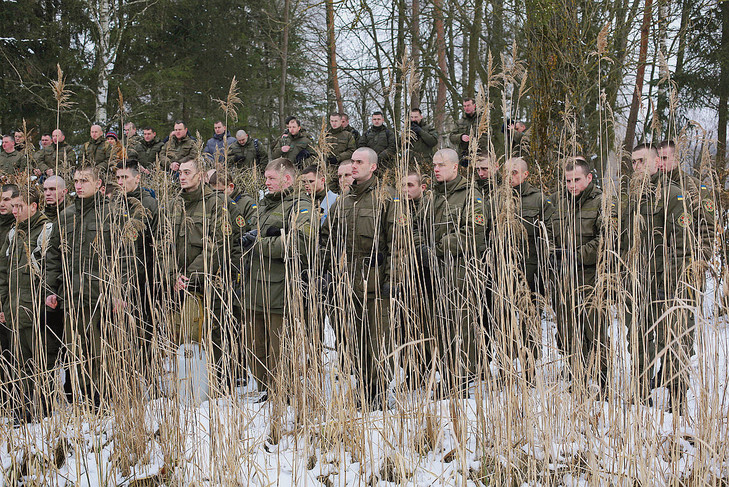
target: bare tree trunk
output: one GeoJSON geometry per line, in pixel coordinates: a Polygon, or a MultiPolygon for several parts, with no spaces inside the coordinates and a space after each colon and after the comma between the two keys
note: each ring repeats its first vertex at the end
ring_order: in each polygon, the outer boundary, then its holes
{"type": "Polygon", "coordinates": [[[477,69],[480,64],[479,53],[479,43],[481,34],[482,20],[483,0],[476,0],[475,3],[473,20],[469,35],[468,77],[465,93],[467,97],[473,97],[475,94],[476,78],[477,69]]]}
{"type": "Polygon", "coordinates": [[[419,66],[420,66],[420,24],[419,20],[420,10],[420,5],[419,0],[412,0],[411,27],[411,35],[412,39],[411,48],[411,58],[414,69],[412,74],[413,78],[413,85],[417,87],[411,92],[411,107],[416,108],[420,107],[421,94],[419,66]]]}
{"type": "Polygon", "coordinates": [[[282,65],[281,70],[281,76],[279,96],[279,120],[280,130],[284,129],[286,116],[285,112],[286,102],[286,84],[287,78],[288,56],[289,32],[290,27],[289,20],[290,0],[284,0],[283,23],[283,29],[281,57],[281,61],[282,65]]]}
{"type": "Polygon", "coordinates": [[[402,113],[403,91],[403,70],[399,67],[404,59],[406,39],[405,38],[406,34],[405,19],[406,14],[405,9],[405,0],[397,0],[397,23],[395,61],[395,68],[394,79],[395,83],[394,90],[394,113],[392,123],[392,129],[397,130],[401,121],[402,113]]]}
{"type": "Polygon", "coordinates": [[[95,49],[96,53],[96,61],[98,68],[98,72],[95,98],[95,120],[103,125],[106,124],[108,117],[107,107],[109,90],[109,79],[117,58],[118,44],[112,44],[112,28],[113,22],[112,18],[111,6],[109,0],[100,0],[97,2],[89,2],[89,10],[91,15],[91,19],[95,27],[97,35],[96,45],[95,49]]]}
{"type": "Polygon", "coordinates": [[[438,132],[442,133],[446,114],[446,90],[445,79],[448,75],[446,63],[445,46],[445,35],[443,19],[443,0],[434,0],[435,32],[436,30],[436,45],[439,73],[434,121],[435,127],[438,132]]]}
{"type": "Polygon", "coordinates": [[[328,106],[331,112],[336,107],[336,111],[343,112],[343,103],[338,78],[336,54],[336,45],[334,23],[334,7],[333,0],[326,0],[327,47],[328,53],[328,88],[327,92],[328,102],[328,106]],[[333,93],[334,100],[329,99],[333,93]]]}
{"type": "Polygon", "coordinates": [[[689,27],[692,0],[683,0],[682,5],[681,18],[678,36],[678,45],[676,61],[676,74],[680,74],[683,72],[683,68],[685,56],[686,44],[686,33],[689,27]]]}
{"type": "MultiPolygon", "coordinates": [[[[668,24],[670,21],[670,2],[667,0],[659,0],[658,9],[658,35],[659,51],[663,54],[665,62],[667,63],[668,53],[668,41],[667,43],[668,24]]],[[[671,133],[666,132],[672,129],[664,122],[671,119],[671,114],[666,113],[668,106],[668,93],[669,83],[666,81],[658,84],[657,113],[658,119],[661,123],[661,129],[666,137],[671,137],[671,133]]],[[[663,77],[664,73],[661,69],[667,66],[660,66],[658,61],[659,67],[659,76],[663,77]]]]}
{"type": "Polygon", "coordinates": [[[716,169],[723,173],[725,164],[727,147],[727,131],[729,95],[729,2],[721,2],[720,4],[722,23],[722,34],[721,45],[724,52],[723,56],[719,56],[720,62],[720,87],[718,111],[718,117],[716,169]]]}
{"type": "MultiPolygon", "coordinates": [[[[650,27],[652,8],[652,0],[645,0],[644,15],[641,30],[640,46],[635,88],[632,100],[626,129],[626,133],[623,145],[625,150],[629,150],[633,147],[635,140],[635,133],[642,92],[645,73],[648,45],[650,27]]],[[[631,169],[625,160],[624,172],[629,173],[631,169]]]]}

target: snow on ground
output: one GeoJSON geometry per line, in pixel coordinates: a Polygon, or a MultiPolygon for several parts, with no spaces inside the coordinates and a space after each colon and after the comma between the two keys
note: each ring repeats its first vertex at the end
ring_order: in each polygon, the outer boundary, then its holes
{"type": "MultiPolygon", "coordinates": [[[[273,403],[255,404],[246,400],[247,392],[242,390],[238,396],[211,399],[197,406],[183,406],[168,399],[156,399],[128,415],[137,419],[89,416],[88,420],[62,409],[39,424],[15,427],[8,423],[0,427],[0,485],[18,485],[23,478],[30,485],[257,485],[321,485],[332,486],[377,485],[501,485],[508,476],[510,485],[632,485],[635,478],[643,485],[670,485],[680,478],[691,484],[729,478],[729,455],[724,451],[729,432],[727,387],[729,348],[729,317],[714,315],[712,301],[719,290],[710,283],[704,313],[710,319],[699,326],[692,368],[688,418],[676,417],[657,408],[635,405],[617,393],[602,402],[591,396],[575,397],[556,371],[547,369],[535,388],[500,384],[498,379],[473,386],[467,399],[425,400],[421,391],[398,396],[393,409],[368,413],[356,412],[332,400],[322,413],[299,416],[292,406],[278,412],[273,403]],[[134,441],[129,440],[129,428],[137,428],[134,441]]],[[[630,361],[625,345],[625,330],[611,328],[613,344],[624,348],[615,365],[617,382],[626,377],[630,361]]],[[[325,392],[331,397],[353,386],[349,379],[341,383],[328,374],[325,392]]],[[[545,347],[545,363],[560,365],[552,347],[545,347]]],[[[544,320],[545,344],[552,336],[554,324],[544,320]]],[[[333,367],[333,352],[328,352],[326,363],[333,367]]]]}

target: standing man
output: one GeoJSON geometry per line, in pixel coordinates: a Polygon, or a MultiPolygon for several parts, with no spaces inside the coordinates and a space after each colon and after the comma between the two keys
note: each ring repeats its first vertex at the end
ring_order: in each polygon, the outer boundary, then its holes
{"type": "Polygon", "coordinates": [[[37,397],[38,387],[48,387],[51,378],[47,371],[54,365],[60,346],[60,337],[57,330],[48,330],[42,301],[38,297],[43,294],[46,269],[45,260],[54,226],[39,209],[39,193],[34,187],[26,187],[15,194],[11,201],[12,210],[16,223],[3,244],[0,259],[0,302],[2,306],[0,322],[10,330],[10,347],[14,366],[11,370],[17,370],[19,375],[11,378],[19,380],[13,409],[25,415],[31,412],[23,409],[42,400],[40,414],[49,409],[50,398],[37,397]],[[35,397],[35,402],[26,399],[35,397]]]}
{"type": "Polygon", "coordinates": [[[236,143],[236,138],[232,137],[227,131],[227,127],[219,120],[214,123],[214,134],[207,142],[203,150],[203,154],[205,154],[207,158],[217,164],[224,162],[229,149],[231,147],[236,143]]]}
{"type": "Polygon", "coordinates": [[[596,362],[599,385],[606,391],[609,356],[608,323],[603,319],[599,319],[596,313],[583,308],[594,288],[604,226],[617,222],[617,215],[602,215],[602,191],[594,182],[590,166],[583,157],[578,156],[564,166],[564,186],[552,199],[554,210],[550,222],[553,238],[552,299],[557,318],[557,347],[569,363],[573,379],[585,376],[592,361],[596,362]]]}
{"type": "Polygon", "coordinates": [[[312,142],[305,130],[301,127],[300,122],[296,117],[291,116],[286,119],[287,128],[276,143],[272,153],[272,158],[279,158],[283,157],[293,163],[295,167],[300,168],[307,164],[309,159],[315,155],[312,146],[312,142]]]}
{"type": "Polygon", "coordinates": [[[126,264],[132,251],[125,245],[119,250],[119,242],[112,238],[112,219],[106,199],[100,191],[102,184],[97,165],[75,169],[74,178],[76,197],[73,205],[67,207],[55,228],[47,255],[47,289],[45,304],[52,309],[63,309],[65,313],[64,341],[67,351],[67,359],[77,364],[71,367],[70,381],[76,398],[84,397],[98,404],[104,391],[100,373],[102,347],[102,318],[108,319],[112,313],[120,313],[127,305],[117,293],[130,281],[126,264]],[[113,255],[119,272],[111,274],[107,273],[113,255]],[[60,249],[68,249],[63,257],[60,249]]]}
{"type": "Polygon", "coordinates": [[[236,134],[236,142],[229,147],[228,152],[228,164],[241,169],[254,166],[260,167],[265,155],[261,151],[260,143],[258,139],[252,138],[247,134],[245,130],[239,130],[236,134]]]}
{"type": "Polygon", "coordinates": [[[438,134],[436,130],[424,121],[422,113],[419,108],[412,108],[410,112],[410,124],[409,131],[410,147],[409,158],[411,163],[415,163],[421,166],[432,162],[433,149],[438,145],[438,134]]]}
{"type": "Polygon", "coordinates": [[[389,289],[390,285],[387,279],[388,240],[387,218],[390,201],[381,195],[376,174],[378,159],[377,153],[371,148],[363,147],[356,150],[352,157],[352,174],[354,181],[348,193],[339,197],[330,211],[330,225],[322,226],[322,245],[328,242],[325,260],[329,262],[332,275],[340,276],[351,284],[353,293],[350,298],[335,292],[335,309],[340,315],[332,320],[347,328],[336,330],[338,341],[351,351],[357,376],[365,395],[365,401],[374,407],[381,405],[390,371],[384,358],[389,354],[390,329],[384,321],[382,289],[389,289]],[[337,303],[341,298],[346,301],[337,303]]]}
{"type": "Polygon", "coordinates": [[[162,167],[174,173],[180,171],[180,164],[193,160],[198,156],[194,141],[190,138],[185,122],[179,120],[174,123],[173,130],[168,141],[163,146],[159,155],[162,167]]]}
{"type": "Polygon", "coordinates": [[[328,165],[338,166],[342,161],[350,159],[352,154],[356,148],[356,143],[353,135],[342,126],[342,115],[339,113],[335,113],[329,116],[330,124],[330,129],[327,133],[327,142],[331,147],[327,157],[328,165]]]}
{"type": "Polygon", "coordinates": [[[128,159],[138,160],[143,138],[137,134],[137,126],[132,122],[126,122],[123,127],[125,139],[125,144],[124,145],[128,159]]]}
{"type": "MultiPolygon", "coordinates": [[[[469,155],[469,145],[472,137],[475,138],[478,136],[478,131],[481,115],[477,113],[475,99],[466,97],[463,101],[463,115],[457,122],[449,137],[450,142],[456,150],[462,160],[467,159],[469,155]]],[[[488,139],[483,133],[478,139],[478,149],[483,154],[488,153],[488,139]]]]}
{"type": "Polygon", "coordinates": [[[260,400],[265,400],[269,394],[281,391],[286,382],[280,383],[280,372],[281,341],[284,336],[284,314],[297,288],[296,284],[290,282],[291,274],[306,267],[316,228],[313,211],[308,198],[299,198],[295,193],[296,169],[289,159],[279,158],[269,162],[264,172],[266,188],[268,192],[259,205],[257,228],[252,235],[251,249],[248,258],[250,273],[246,280],[244,299],[246,309],[244,339],[249,356],[247,362],[264,394],[260,400]],[[301,259],[301,267],[294,265],[292,259],[301,259]]]}
{"type": "Polygon", "coordinates": [[[302,171],[302,178],[305,185],[305,191],[313,200],[313,208],[319,212],[321,225],[323,226],[329,214],[330,208],[339,196],[331,190],[327,190],[325,173],[319,171],[318,166],[313,165],[306,168],[302,171]]]}
{"type": "Polygon", "coordinates": [[[390,167],[394,164],[394,160],[396,156],[396,142],[394,133],[384,124],[384,116],[382,112],[377,111],[372,114],[372,125],[362,136],[358,142],[358,147],[362,148],[366,147],[374,150],[378,157],[377,163],[380,168],[380,174],[383,174],[386,167],[390,167]]]}
{"type": "Polygon", "coordinates": [[[147,126],[142,129],[143,135],[142,139],[136,147],[140,173],[149,174],[151,170],[155,165],[162,149],[164,144],[157,136],[156,131],[151,127],[147,126]]]}
{"type": "Polygon", "coordinates": [[[2,136],[2,150],[0,153],[0,172],[1,172],[8,176],[13,176],[26,167],[27,166],[25,155],[16,150],[15,139],[9,135],[2,136]]]}
{"type": "Polygon", "coordinates": [[[342,121],[342,127],[346,130],[350,132],[353,136],[355,140],[355,143],[358,143],[360,137],[360,133],[356,129],[350,125],[350,121],[349,116],[345,113],[341,113],[342,121]]]}
{"type": "Polygon", "coordinates": [[[81,165],[93,165],[98,166],[103,175],[110,167],[115,167],[117,160],[113,145],[106,140],[102,126],[95,124],[90,127],[90,140],[85,143],[83,152],[81,165]]]}
{"type": "Polygon", "coordinates": [[[77,159],[77,155],[71,146],[66,143],[64,133],[59,129],[55,129],[52,133],[52,144],[43,149],[42,153],[37,160],[37,166],[34,172],[37,176],[52,176],[61,168],[72,168],[76,165],[77,159]]]}
{"type": "Polygon", "coordinates": [[[659,169],[661,162],[657,150],[648,144],[640,144],[631,151],[634,177],[624,217],[622,250],[630,270],[627,288],[633,291],[633,304],[628,310],[629,344],[634,363],[633,369],[639,393],[646,398],[654,386],[664,385],[669,389],[672,407],[678,413],[686,398],[694,333],[693,311],[682,305],[677,307],[678,301],[693,302],[688,288],[696,285],[696,280],[684,272],[693,259],[702,259],[703,237],[706,233],[701,222],[701,209],[672,181],[662,179],[659,169]],[[657,377],[653,378],[654,364],[660,356],[661,367],[657,377]],[[688,284],[679,286],[680,280],[688,280],[688,284]]]}
{"type": "Polygon", "coordinates": [[[354,181],[352,174],[352,163],[351,159],[341,162],[337,169],[338,181],[340,190],[340,194],[345,194],[350,190],[351,186],[354,181]]]}

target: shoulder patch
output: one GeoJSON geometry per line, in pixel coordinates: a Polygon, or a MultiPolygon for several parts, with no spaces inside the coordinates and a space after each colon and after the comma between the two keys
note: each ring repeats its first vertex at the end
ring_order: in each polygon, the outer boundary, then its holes
{"type": "Polygon", "coordinates": [[[401,215],[396,219],[396,223],[401,226],[406,226],[407,224],[407,219],[405,215],[401,215]]]}
{"type": "Polygon", "coordinates": [[[222,233],[227,236],[231,235],[232,233],[232,228],[230,223],[226,221],[221,225],[221,227],[222,233]]]}
{"type": "Polygon", "coordinates": [[[682,201],[684,200],[684,196],[681,194],[676,196],[678,201],[682,201]]]}
{"type": "Polygon", "coordinates": [[[474,218],[474,222],[476,225],[483,226],[485,225],[485,218],[483,214],[476,214],[474,218]]]}
{"type": "Polygon", "coordinates": [[[395,202],[399,202],[400,200],[400,198],[398,197],[393,197],[392,201],[395,202]]]}
{"type": "Polygon", "coordinates": [[[707,188],[708,187],[704,184],[701,184],[700,189],[702,190],[706,190],[707,188]]]}
{"type": "Polygon", "coordinates": [[[482,199],[481,197],[477,197],[476,200],[477,203],[482,203],[482,199]]]}
{"type": "Polygon", "coordinates": [[[552,203],[551,199],[547,198],[546,201],[547,204],[552,204],[552,203]]]}
{"type": "Polygon", "coordinates": [[[308,208],[304,208],[300,210],[300,213],[308,213],[309,211],[309,209],[308,208]]]}
{"type": "Polygon", "coordinates": [[[692,223],[692,219],[691,215],[685,212],[681,214],[677,220],[677,222],[680,226],[685,228],[689,227],[692,223]]]}
{"type": "Polygon", "coordinates": [[[251,205],[251,208],[257,208],[258,205],[254,203],[251,205]]]}
{"type": "Polygon", "coordinates": [[[707,198],[702,201],[702,206],[706,212],[713,213],[715,210],[715,204],[712,200],[707,198]]]}
{"type": "Polygon", "coordinates": [[[242,228],[243,227],[247,224],[246,223],[244,218],[242,215],[238,215],[235,220],[237,225],[242,228]]]}

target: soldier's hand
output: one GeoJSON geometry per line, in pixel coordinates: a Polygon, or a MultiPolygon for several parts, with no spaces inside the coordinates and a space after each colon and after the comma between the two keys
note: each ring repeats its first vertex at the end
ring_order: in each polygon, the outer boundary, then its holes
{"type": "Polygon", "coordinates": [[[58,299],[57,295],[53,294],[55,295],[50,295],[46,297],[45,303],[48,307],[52,309],[56,309],[58,305],[58,299]]]}
{"type": "Polygon", "coordinates": [[[140,165],[139,168],[140,172],[141,172],[146,175],[148,175],[152,173],[146,168],[140,165]]]}
{"type": "Polygon", "coordinates": [[[46,170],[46,176],[50,177],[54,175],[54,170],[51,168],[50,168],[46,170]]]}
{"type": "Polygon", "coordinates": [[[258,230],[254,229],[245,233],[241,236],[241,244],[244,249],[250,248],[256,241],[258,237],[258,230]]]}
{"type": "Polygon", "coordinates": [[[0,312],[0,323],[6,323],[6,320],[4,312],[0,312]]]}
{"type": "Polygon", "coordinates": [[[419,136],[422,130],[422,128],[419,124],[415,122],[411,122],[411,126],[410,127],[413,132],[419,136]]]}
{"type": "Polygon", "coordinates": [[[470,136],[465,134],[461,136],[461,140],[464,142],[469,142],[470,140],[470,136]]]}
{"type": "Polygon", "coordinates": [[[269,227],[266,232],[265,236],[268,237],[277,237],[282,235],[282,233],[285,234],[285,228],[271,227],[269,227]]]}
{"type": "Polygon", "coordinates": [[[336,159],[338,158],[334,155],[330,155],[327,160],[328,164],[332,165],[336,165],[340,162],[336,159]]]}
{"type": "Polygon", "coordinates": [[[41,170],[36,168],[36,169],[33,170],[34,175],[40,177],[42,175],[42,171],[41,170]]]}
{"type": "Polygon", "coordinates": [[[179,170],[180,165],[178,162],[174,162],[170,164],[170,170],[175,172],[179,170]]]}
{"type": "Polygon", "coordinates": [[[183,290],[187,288],[190,279],[183,275],[178,276],[178,277],[176,282],[174,288],[175,291],[179,291],[183,290]]]}
{"type": "Polygon", "coordinates": [[[281,147],[281,151],[284,153],[286,153],[290,150],[290,146],[288,145],[284,145],[281,147]]]}

